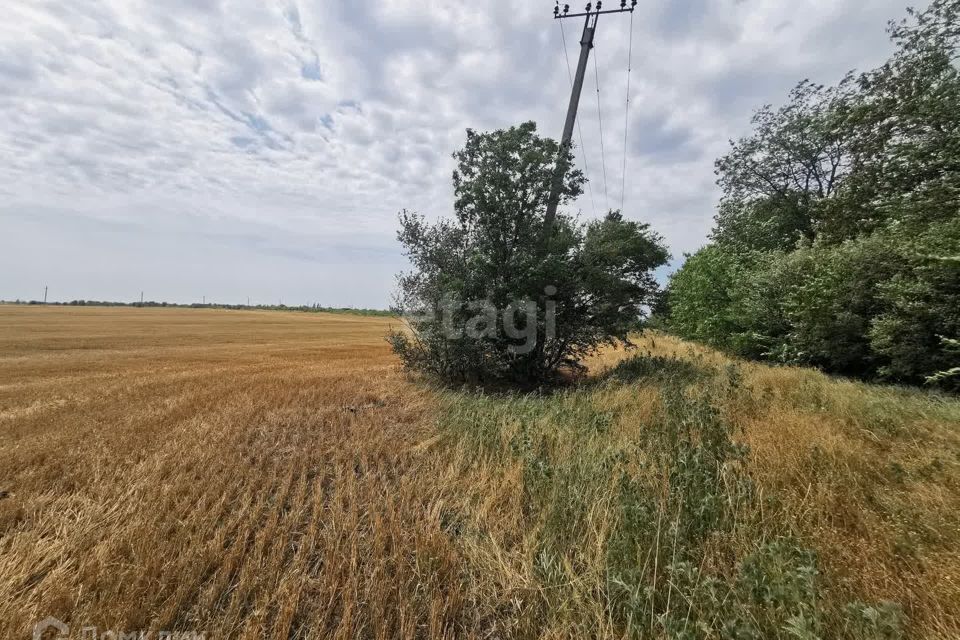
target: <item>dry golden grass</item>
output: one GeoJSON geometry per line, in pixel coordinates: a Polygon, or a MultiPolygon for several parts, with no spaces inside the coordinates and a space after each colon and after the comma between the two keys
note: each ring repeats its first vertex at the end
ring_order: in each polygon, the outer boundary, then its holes
{"type": "Polygon", "coordinates": [[[383,338],[388,320],[355,316],[159,309],[37,308],[0,306],[0,489],[11,493],[0,506],[0,637],[24,636],[33,622],[49,615],[106,629],[195,629],[219,637],[321,637],[390,636],[423,627],[441,633],[458,608],[453,552],[436,525],[427,468],[412,469],[407,448],[426,438],[422,423],[423,393],[401,383],[383,338]],[[415,563],[433,563],[429,581],[415,563]]]}
{"type": "MultiPolygon", "coordinates": [[[[775,506],[765,513],[757,531],[790,533],[816,550],[828,585],[827,597],[838,601],[895,602],[904,607],[908,635],[925,638],[960,638],[960,401],[926,394],[917,390],[878,386],[831,378],[813,370],[736,361],[744,386],[722,403],[722,412],[750,449],[748,468],[761,494],[776,497],[775,506]]],[[[720,367],[733,360],[707,348],[664,335],[649,335],[638,340],[639,350],[720,367]]],[[[595,359],[594,367],[614,364],[622,354],[608,351],[595,359]]],[[[627,415],[644,409],[626,408],[627,415]]]]}
{"type": "MultiPolygon", "coordinates": [[[[610,606],[611,540],[623,533],[623,514],[617,511],[619,477],[651,475],[638,444],[663,415],[661,396],[654,383],[601,384],[547,398],[484,398],[432,389],[404,378],[383,339],[389,319],[345,315],[201,310],[0,306],[0,491],[9,492],[0,501],[0,637],[27,637],[34,622],[48,615],[101,630],[194,630],[215,638],[622,637],[628,632],[651,638],[667,634],[657,618],[626,628],[610,606]],[[558,471],[537,481],[518,441],[558,471]],[[582,487],[559,484],[562,477],[588,479],[582,487]]],[[[741,385],[717,400],[721,413],[751,450],[746,466],[762,498],[750,523],[706,540],[708,569],[730,571],[766,537],[790,536],[817,550],[825,600],[901,603],[911,638],[960,638],[960,404],[912,392],[831,380],[813,371],[740,363],[741,385]]],[[[640,350],[722,369],[730,362],[722,355],[660,335],[642,339],[640,350]]],[[[660,568],[649,586],[666,594],[667,608],[679,606],[662,576],[660,568]]],[[[598,371],[624,357],[608,351],[592,363],[598,371]]]]}

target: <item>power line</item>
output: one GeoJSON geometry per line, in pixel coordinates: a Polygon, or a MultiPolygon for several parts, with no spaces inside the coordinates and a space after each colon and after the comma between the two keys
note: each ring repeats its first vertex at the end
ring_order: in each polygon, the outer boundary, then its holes
{"type": "MultiPolygon", "coordinates": [[[[559,202],[566,162],[565,156],[570,146],[590,51],[593,47],[599,15],[634,12],[638,0],[628,0],[621,0],[619,9],[602,10],[602,0],[597,0],[595,11],[592,2],[587,3],[584,12],[571,14],[569,5],[565,3],[562,8],[557,0],[553,11],[554,19],[585,18],[580,43],[580,54],[571,89],[571,94],[567,109],[567,113],[561,138],[560,148],[544,219],[543,244],[545,248],[550,235],[559,202]]],[[[605,191],[608,207],[609,201],[602,136],[602,116],[601,118],[601,153],[603,164],[605,191]]],[[[598,104],[598,117],[600,100],[599,91],[599,80],[597,80],[598,104]]]]}
{"type": "MultiPolygon", "coordinates": [[[[584,168],[584,172],[588,180],[586,180],[593,213],[596,217],[596,210],[593,192],[591,182],[589,179],[589,172],[586,154],[580,122],[577,121],[578,136],[581,143],[581,152],[584,168]]],[[[565,36],[565,32],[562,21],[558,21],[560,27],[562,38],[562,44],[565,56],[566,64],[568,72],[568,79],[572,88],[573,85],[573,78],[565,36]]]]}
{"type": "Polygon", "coordinates": [[[597,96],[599,132],[601,154],[601,160],[603,172],[604,188],[606,206],[609,210],[609,197],[607,185],[607,179],[603,135],[600,92],[599,81],[599,75],[597,61],[597,55],[594,55],[596,88],[597,96]]]}
{"type": "Polygon", "coordinates": [[[623,157],[622,166],[621,198],[620,207],[621,213],[624,207],[625,189],[626,166],[628,137],[629,113],[630,95],[632,60],[633,22],[633,14],[631,11],[630,20],[630,32],[628,52],[628,62],[626,92],[625,120],[624,129],[623,157]]]}

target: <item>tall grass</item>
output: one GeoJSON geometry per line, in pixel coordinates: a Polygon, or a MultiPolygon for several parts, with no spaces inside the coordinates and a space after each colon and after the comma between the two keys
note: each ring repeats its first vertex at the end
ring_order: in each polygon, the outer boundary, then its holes
{"type": "Polygon", "coordinates": [[[801,531],[764,513],[776,500],[755,483],[749,464],[751,453],[740,430],[723,413],[748,394],[737,365],[717,369],[667,357],[635,357],[614,368],[599,385],[546,397],[522,396],[490,397],[448,392],[441,399],[438,422],[446,444],[463,464],[460,473],[477,486],[492,475],[517,478],[519,496],[510,515],[466,505],[456,535],[472,569],[469,592],[475,606],[485,608],[491,634],[504,627],[521,635],[699,638],[704,637],[769,638],[900,638],[906,625],[899,605],[839,598],[829,595],[817,553],[805,543],[801,531]]]}
{"type": "Polygon", "coordinates": [[[48,615],[105,630],[195,630],[213,638],[957,638],[960,627],[960,401],[922,391],[872,386],[829,378],[814,371],[731,361],[715,352],[655,334],[641,339],[638,353],[606,352],[594,359],[591,379],[555,394],[483,394],[434,389],[402,376],[382,339],[388,322],[372,318],[179,310],[0,307],[0,637],[28,637],[32,623],[48,615]]]}

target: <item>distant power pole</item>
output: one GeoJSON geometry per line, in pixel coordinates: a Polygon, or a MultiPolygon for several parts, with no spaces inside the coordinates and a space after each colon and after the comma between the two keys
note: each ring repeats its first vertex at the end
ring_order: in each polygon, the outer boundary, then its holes
{"type": "Polygon", "coordinates": [[[614,13],[632,13],[638,0],[631,0],[628,8],[626,0],[621,0],[619,9],[602,10],[602,0],[598,0],[594,10],[591,3],[587,4],[583,13],[569,13],[569,4],[564,4],[562,10],[558,1],[554,9],[554,19],[584,17],[584,26],[580,41],[581,47],[577,70],[575,75],[562,136],[557,164],[545,215],[545,240],[548,236],[555,218],[559,200],[559,194],[566,168],[562,158],[570,147],[587,64],[590,51],[593,47],[594,36],[599,15],[614,13]]]}
{"type": "Polygon", "coordinates": [[[250,298],[248,295],[247,300],[247,307],[250,307],[250,298]]]}
{"type": "Polygon", "coordinates": [[[202,298],[202,304],[206,305],[205,304],[205,294],[202,298]]]}
{"type": "Polygon", "coordinates": [[[141,305],[143,305],[144,297],[144,293],[145,292],[141,291],[140,302],[141,305]]]}
{"type": "Polygon", "coordinates": [[[45,285],[44,299],[43,300],[44,304],[48,303],[47,302],[48,287],[49,286],[45,285]]]}

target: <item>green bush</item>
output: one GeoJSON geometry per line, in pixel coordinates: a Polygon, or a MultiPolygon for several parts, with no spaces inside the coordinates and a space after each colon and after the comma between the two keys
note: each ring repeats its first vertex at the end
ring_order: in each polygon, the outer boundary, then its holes
{"type": "Polygon", "coordinates": [[[841,374],[916,384],[925,382],[957,390],[957,375],[936,375],[958,366],[948,342],[960,338],[960,118],[960,69],[955,65],[960,41],[960,1],[934,0],[928,8],[889,28],[897,50],[883,66],[827,88],[804,81],[798,85],[782,108],[763,107],[753,116],[754,133],[733,143],[729,153],[717,161],[718,182],[723,192],[710,244],[691,256],[670,281],[668,298],[656,308],[668,316],[658,321],[678,334],[742,355],[810,365],[841,374]]]}
{"type": "Polygon", "coordinates": [[[879,293],[884,303],[884,311],[873,320],[869,335],[873,350],[886,359],[880,372],[884,377],[897,381],[918,383],[932,377],[932,383],[947,388],[960,389],[960,380],[955,376],[936,376],[939,371],[946,371],[960,364],[956,351],[951,349],[951,340],[960,335],[960,218],[933,226],[918,236],[899,238],[904,267],[893,277],[881,284],[879,293]]]}
{"type": "Polygon", "coordinates": [[[694,382],[712,374],[712,370],[685,359],[660,356],[636,355],[621,361],[604,375],[603,379],[612,379],[624,382],[632,382],[648,380],[681,384],[694,382]]]}
{"type": "MultiPolygon", "coordinates": [[[[418,214],[401,213],[399,236],[414,269],[400,276],[395,308],[409,319],[409,332],[393,332],[388,338],[404,365],[452,384],[501,384],[531,387],[554,381],[563,369],[581,369],[580,360],[604,342],[626,341],[659,290],[651,272],[670,258],[660,237],[645,224],[624,219],[620,212],[610,211],[603,219],[581,224],[562,214],[550,222],[545,214],[559,148],[555,141],[537,136],[533,122],[480,135],[469,130],[465,147],[456,153],[457,167],[454,173],[455,217],[431,224],[418,214]]],[[[561,165],[566,167],[559,196],[562,204],[580,194],[584,179],[567,154],[561,165]]]]}
{"type": "Polygon", "coordinates": [[[871,348],[869,333],[872,321],[885,310],[880,287],[903,268],[892,246],[882,236],[874,235],[831,246],[820,246],[798,250],[784,257],[785,263],[795,276],[793,284],[785,289],[781,304],[789,331],[784,349],[787,361],[813,365],[843,374],[870,377],[876,374],[883,360],[871,348]]]}
{"type": "Polygon", "coordinates": [[[719,348],[728,349],[732,343],[730,338],[741,329],[733,312],[735,283],[741,276],[744,270],[741,266],[737,256],[716,246],[708,246],[686,257],[684,264],[671,276],[668,293],[669,318],[668,327],[686,338],[699,341],[719,348]]]}

